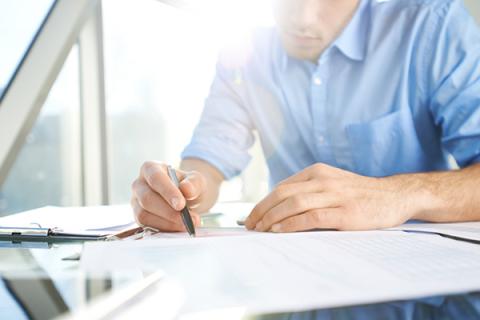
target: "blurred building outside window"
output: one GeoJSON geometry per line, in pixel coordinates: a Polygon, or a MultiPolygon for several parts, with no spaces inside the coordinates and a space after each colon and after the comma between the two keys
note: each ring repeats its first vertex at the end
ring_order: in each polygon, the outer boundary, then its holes
{"type": "Polygon", "coordinates": [[[75,45],[71,51],[56,81],[51,90],[34,126],[21,150],[4,183],[0,188],[0,216],[44,206],[49,205],[67,206],[80,205],[82,200],[81,190],[80,135],[80,107],[78,71],[78,50],[75,45]]]}

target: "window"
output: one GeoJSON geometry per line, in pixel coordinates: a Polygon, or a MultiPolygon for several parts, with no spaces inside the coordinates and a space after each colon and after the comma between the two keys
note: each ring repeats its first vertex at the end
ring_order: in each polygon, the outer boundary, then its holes
{"type": "Polygon", "coordinates": [[[29,135],[12,168],[5,182],[0,189],[0,215],[4,215],[47,205],[81,205],[79,125],[79,92],[78,69],[78,49],[74,47],[68,57],[45,103],[34,127],[29,135]]]}

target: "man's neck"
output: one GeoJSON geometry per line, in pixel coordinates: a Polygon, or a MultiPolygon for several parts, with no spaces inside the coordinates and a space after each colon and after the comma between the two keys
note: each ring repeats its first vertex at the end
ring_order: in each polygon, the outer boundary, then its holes
{"type": "Polygon", "coordinates": [[[339,19],[341,22],[336,28],[332,30],[331,35],[332,33],[331,39],[327,42],[326,43],[324,47],[318,56],[309,60],[311,62],[315,64],[318,64],[319,60],[328,48],[332,46],[332,45],[338,38],[347,27],[352,20],[355,14],[359,8],[362,0],[358,0],[356,6],[349,10],[346,10],[346,14],[339,16],[339,19]]]}

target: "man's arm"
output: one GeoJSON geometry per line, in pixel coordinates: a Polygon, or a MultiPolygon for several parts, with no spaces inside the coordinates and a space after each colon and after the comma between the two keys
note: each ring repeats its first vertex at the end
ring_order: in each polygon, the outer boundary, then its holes
{"type": "Polygon", "coordinates": [[[416,203],[414,212],[411,218],[434,222],[480,221],[480,164],[476,164],[463,169],[444,172],[414,174],[410,175],[402,175],[386,178],[393,186],[397,185],[402,188],[411,188],[410,196],[413,202],[416,203]]]}
{"type": "Polygon", "coordinates": [[[397,226],[411,219],[418,219],[436,222],[451,222],[480,220],[480,190],[477,185],[480,180],[480,164],[456,171],[432,173],[409,174],[380,178],[365,177],[323,164],[316,164],[285,180],[254,208],[246,222],[247,228],[259,231],[290,232],[317,229],[360,230],[380,229],[397,226]]]}
{"type": "Polygon", "coordinates": [[[227,65],[221,55],[217,64],[217,71],[199,123],[196,128],[190,143],[185,149],[181,156],[183,160],[177,173],[180,183],[179,188],[175,187],[168,177],[165,164],[149,161],[143,165],[139,176],[132,185],[132,195],[131,202],[137,222],[142,225],[149,226],[164,231],[185,231],[179,212],[186,204],[191,210],[192,218],[197,226],[200,222],[199,214],[209,210],[217,200],[220,186],[223,180],[228,179],[240,173],[247,165],[250,158],[248,150],[254,141],[253,130],[253,123],[247,110],[244,105],[241,93],[243,87],[234,81],[241,70],[241,66],[234,67],[227,65]]]}

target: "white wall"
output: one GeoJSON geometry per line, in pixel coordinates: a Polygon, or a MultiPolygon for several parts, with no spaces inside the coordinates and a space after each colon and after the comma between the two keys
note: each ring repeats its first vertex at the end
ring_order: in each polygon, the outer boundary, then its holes
{"type": "Polygon", "coordinates": [[[472,14],[477,20],[480,24],[480,0],[464,0],[466,5],[470,10],[472,14]]]}

